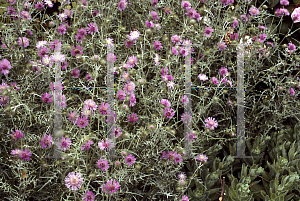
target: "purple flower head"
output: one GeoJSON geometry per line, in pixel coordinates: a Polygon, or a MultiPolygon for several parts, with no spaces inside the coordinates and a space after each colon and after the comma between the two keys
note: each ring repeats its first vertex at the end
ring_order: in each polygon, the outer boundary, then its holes
{"type": "Polygon", "coordinates": [[[227,46],[225,42],[220,42],[222,43],[218,43],[218,49],[221,51],[225,50],[227,46]]]}
{"type": "Polygon", "coordinates": [[[105,193],[110,194],[117,192],[119,190],[120,186],[118,182],[114,180],[112,180],[108,181],[105,185],[103,183],[101,186],[102,191],[105,193]]]}
{"type": "Polygon", "coordinates": [[[172,108],[170,108],[166,107],[164,111],[162,112],[164,112],[164,116],[166,116],[168,118],[172,118],[175,114],[175,113],[172,108]]]}
{"type": "Polygon", "coordinates": [[[188,131],[185,137],[186,140],[189,141],[194,141],[196,137],[194,132],[190,132],[189,134],[188,131]]]}
{"type": "Polygon", "coordinates": [[[206,161],[208,160],[206,159],[208,159],[206,155],[202,154],[200,154],[196,156],[195,159],[201,161],[201,162],[206,161]]]}
{"type": "Polygon", "coordinates": [[[198,76],[199,80],[205,81],[209,79],[208,78],[205,74],[199,74],[198,76]]]}
{"type": "Polygon", "coordinates": [[[52,102],[52,99],[50,94],[46,93],[44,94],[43,94],[41,98],[43,101],[43,102],[48,103],[52,102]]]}
{"type": "Polygon", "coordinates": [[[300,7],[299,7],[295,9],[294,9],[291,15],[291,17],[294,23],[296,23],[300,22],[300,7]]]}
{"type": "Polygon", "coordinates": [[[162,99],[160,103],[163,105],[167,106],[165,107],[170,107],[171,105],[170,101],[166,99],[162,99]]]}
{"type": "Polygon", "coordinates": [[[76,123],[77,123],[78,126],[82,128],[86,127],[89,123],[89,122],[86,116],[82,116],[82,117],[78,119],[76,123]]]}
{"type": "Polygon", "coordinates": [[[114,127],[113,133],[110,134],[117,138],[122,134],[120,126],[117,130],[117,127],[114,127]]]}
{"type": "Polygon", "coordinates": [[[79,77],[80,73],[80,70],[76,69],[75,68],[72,72],[72,75],[75,77],[79,77]]]}
{"type": "Polygon", "coordinates": [[[280,5],[285,5],[285,6],[289,5],[289,1],[287,0],[280,0],[280,5]]]}
{"type": "Polygon", "coordinates": [[[41,140],[41,148],[46,148],[51,146],[52,142],[52,138],[50,134],[49,135],[48,137],[45,133],[44,136],[41,140]]]}
{"type": "Polygon", "coordinates": [[[135,66],[136,63],[137,65],[137,61],[138,61],[136,56],[132,56],[128,58],[127,63],[130,67],[131,68],[135,66]]]}
{"type": "Polygon", "coordinates": [[[85,195],[82,199],[82,200],[87,201],[94,201],[95,196],[92,191],[87,190],[87,191],[85,195]]]}
{"type": "Polygon", "coordinates": [[[190,113],[183,113],[181,117],[181,119],[184,123],[189,124],[191,122],[192,116],[190,113]]]}
{"type": "Polygon", "coordinates": [[[213,84],[218,85],[219,83],[218,79],[215,77],[213,77],[212,80],[213,84]]]}
{"type": "Polygon", "coordinates": [[[15,139],[15,141],[16,141],[24,136],[22,132],[18,130],[16,130],[12,132],[14,133],[9,135],[13,138],[11,139],[15,139]]]}
{"type": "Polygon", "coordinates": [[[98,168],[101,168],[102,171],[106,171],[109,167],[109,164],[107,160],[106,160],[101,159],[97,161],[98,168]]]}
{"type": "Polygon", "coordinates": [[[295,90],[292,88],[290,88],[290,93],[291,95],[295,95],[295,90]]]}
{"type": "Polygon", "coordinates": [[[120,0],[119,4],[118,2],[118,7],[119,11],[121,11],[125,9],[128,3],[127,4],[127,0],[120,0]]]}
{"type": "Polygon", "coordinates": [[[135,158],[132,154],[128,154],[130,155],[126,156],[125,160],[124,158],[125,162],[129,165],[127,166],[130,166],[134,164],[136,159],[135,158]]]}
{"type": "Polygon", "coordinates": [[[259,13],[259,12],[258,8],[254,7],[251,7],[249,10],[249,14],[253,16],[257,16],[259,13]]]}
{"type": "Polygon", "coordinates": [[[136,101],[135,95],[136,94],[132,93],[130,95],[130,105],[128,106],[133,107],[135,105],[136,101]]]}
{"type": "Polygon", "coordinates": [[[157,12],[153,11],[151,11],[151,14],[154,20],[159,20],[159,16],[158,16],[157,12]]]}
{"type": "Polygon", "coordinates": [[[58,149],[65,151],[69,149],[70,149],[71,142],[70,138],[65,139],[63,136],[60,141],[57,143],[58,149]]]}
{"type": "Polygon", "coordinates": [[[90,149],[90,145],[94,143],[90,140],[89,141],[83,144],[81,148],[81,150],[89,150],[90,149]]]}
{"type": "Polygon", "coordinates": [[[162,47],[160,42],[158,41],[156,41],[153,43],[156,50],[160,50],[162,47]]]}
{"type": "Polygon", "coordinates": [[[189,100],[187,96],[186,95],[182,95],[182,102],[185,106],[189,101],[189,100]]]}
{"type": "Polygon", "coordinates": [[[27,149],[26,148],[24,152],[23,150],[21,154],[19,154],[19,157],[23,160],[28,160],[26,161],[30,160],[30,156],[33,154],[27,149]]]}
{"type": "Polygon", "coordinates": [[[182,162],[182,158],[181,154],[178,153],[177,155],[176,151],[174,155],[174,160],[175,164],[182,162]]]}
{"type": "Polygon", "coordinates": [[[107,111],[109,107],[109,104],[107,103],[102,102],[100,106],[99,105],[99,110],[101,114],[106,115],[107,115],[107,111]]]}
{"type": "Polygon", "coordinates": [[[181,4],[182,8],[186,9],[190,9],[191,8],[191,4],[187,1],[182,1],[181,4]]]}
{"type": "Polygon", "coordinates": [[[134,113],[131,114],[133,115],[128,115],[128,117],[127,121],[130,122],[134,122],[135,123],[138,119],[137,115],[134,113]]]}
{"type": "Polygon", "coordinates": [[[90,23],[86,29],[87,29],[88,33],[93,34],[94,32],[98,32],[98,26],[94,23],[90,23]]]}
{"type": "Polygon", "coordinates": [[[95,111],[96,110],[98,106],[96,104],[92,99],[89,99],[84,102],[84,103],[86,107],[88,107],[89,110],[94,110],[95,111]]]}
{"type": "Polygon", "coordinates": [[[102,150],[106,149],[109,150],[114,148],[115,146],[114,142],[112,141],[114,140],[108,139],[104,139],[103,141],[99,141],[98,144],[99,148],[102,150]]]}
{"type": "Polygon", "coordinates": [[[177,177],[181,180],[185,180],[186,178],[186,174],[182,172],[183,173],[178,174],[177,177]]]}
{"type": "Polygon", "coordinates": [[[6,59],[2,59],[0,62],[0,69],[2,74],[7,75],[9,72],[8,68],[9,69],[11,69],[11,65],[9,61],[6,59]]]}
{"type": "Polygon", "coordinates": [[[118,90],[117,95],[120,101],[121,100],[125,100],[126,95],[124,91],[120,90],[118,90]]]}
{"type": "Polygon", "coordinates": [[[212,32],[214,32],[214,30],[210,27],[205,27],[204,34],[205,37],[210,37],[212,32]]]}
{"type": "Polygon", "coordinates": [[[136,41],[139,37],[140,33],[138,30],[133,30],[135,31],[131,31],[130,33],[131,34],[127,36],[128,39],[132,41],[136,41]]]}
{"type": "Polygon", "coordinates": [[[228,72],[227,68],[223,67],[222,66],[219,70],[220,75],[222,76],[223,74],[223,78],[228,72]]]}
{"type": "Polygon", "coordinates": [[[81,174],[80,173],[70,172],[65,179],[65,183],[66,187],[72,190],[78,190],[81,186],[83,182],[83,179],[81,174]]]}
{"type": "Polygon", "coordinates": [[[205,125],[206,127],[211,129],[214,130],[214,128],[217,128],[218,124],[216,120],[215,119],[215,118],[210,117],[206,119],[205,120],[206,124],[205,125]]]}
{"type": "Polygon", "coordinates": [[[188,197],[185,195],[184,196],[183,194],[182,199],[181,201],[189,201],[188,197]]]}

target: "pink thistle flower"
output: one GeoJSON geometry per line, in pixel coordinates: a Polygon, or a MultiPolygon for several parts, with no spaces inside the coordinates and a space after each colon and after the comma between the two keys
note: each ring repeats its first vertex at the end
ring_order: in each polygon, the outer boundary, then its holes
{"type": "Polygon", "coordinates": [[[63,12],[64,13],[60,13],[58,16],[59,20],[62,21],[66,20],[68,16],[63,12]]]}
{"type": "Polygon", "coordinates": [[[128,3],[127,4],[127,0],[120,0],[119,4],[118,2],[118,7],[119,11],[121,11],[125,10],[126,7],[128,3]]]}
{"type": "Polygon", "coordinates": [[[164,75],[167,75],[168,73],[168,69],[169,68],[165,67],[161,69],[161,73],[164,75]]]}
{"type": "Polygon", "coordinates": [[[99,141],[98,144],[99,148],[102,150],[106,149],[109,150],[114,148],[115,146],[114,142],[112,141],[114,140],[108,139],[104,139],[103,141],[99,141]]]}
{"type": "Polygon", "coordinates": [[[175,164],[182,162],[182,158],[181,154],[177,153],[179,154],[175,153],[174,156],[174,160],[175,164]]]}
{"type": "Polygon", "coordinates": [[[22,19],[27,19],[29,21],[31,18],[31,16],[28,11],[22,11],[21,14],[20,14],[22,19]]]}
{"type": "Polygon", "coordinates": [[[135,66],[136,63],[137,65],[137,61],[138,61],[136,56],[131,56],[130,58],[129,56],[127,63],[130,67],[131,68],[135,66]]]}
{"type": "Polygon", "coordinates": [[[110,46],[114,44],[114,42],[112,38],[107,38],[105,39],[106,43],[105,46],[108,47],[106,46],[110,46]]]}
{"type": "Polygon", "coordinates": [[[159,56],[160,55],[156,54],[154,59],[155,65],[156,66],[160,64],[159,60],[159,56]]]}
{"type": "Polygon", "coordinates": [[[118,182],[114,180],[112,180],[108,181],[105,185],[105,187],[102,183],[101,188],[104,193],[106,193],[111,194],[117,192],[119,190],[120,186],[118,182]]]}
{"type": "Polygon", "coordinates": [[[210,37],[212,32],[214,32],[214,30],[210,27],[205,27],[204,34],[205,37],[210,37]]]}
{"type": "Polygon", "coordinates": [[[187,96],[186,95],[182,95],[182,102],[185,106],[189,101],[189,100],[187,96]]]}
{"type": "Polygon", "coordinates": [[[52,92],[54,92],[54,90],[58,91],[62,91],[63,87],[64,86],[60,83],[61,84],[56,87],[55,86],[55,82],[51,82],[49,86],[52,92]]]}
{"type": "Polygon", "coordinates": [[[80,70],[76,69],[75,68],[72,72],[72,75],[75,77],[79,77],[80,73],[80,70]]]}
{"type": "Polygon", "coordinates": [[[50,94],[46,93],[44,94],[43,95],[41,98],[43,101],[43,102],[48,103],[52,102],[52,99],[50,94]]]}
{"type": "Polygon", "coordinates": [[[127,49],[128,48],[134,44],[136,42],[132,41],[125,41],[125,45],[127,49]]]}
{"type": "Polygon", "coordinates": [[[66,138],[66,140],[63,136],[60,141],[60,142],[57,143],[58,150],[59,149],[65,151],[69,149],[70,149],[71,142],[70,138],[66,138]]]}
{"type": "Polygon", "coordinates": [[[280,5],[285,5],[285,6],[289,5],[289,1],[287,0],[280,0],[280,5]]]}
{"type": "Polygon", "coordinates": [[[187,52],[185,47],[180,47],[180,52],[183,56],[187,56],[188,52],[187,52]]]}
{"type": "Polygon", "coordinates": [[[133,107],[136,103],[136,99],[134,93],[131,93],[130,98],[130,105],[128,106],[133,107]]]}
{"type": "Polygon", "coordinates": [[[83,144],[81,148],[81,150],[89,150],[90,149],[90,145],[94,143],[90,140],[89,141],[83,144]]]}
{"type": "Polygon", "coordinates": [[[185,137],[187,138],[184,138],[188,141],[195,141],[195,139],[196,137],[194,132],[190,132],[189,134],[188,131],[186,136],[185,137]]]}
{"type": "Polygon", "coordinates": [[[82,128],[83,128],[87,126],[89,122],[86,116],[83,116],[77,120],[77,125],[82,128]]]}
{"type": "Polygon", "coordinates": [[[12,139],[16,139],[14,140],[16,141],[24,136],[22,132],[18,130],[13,131],[13,134],[8,135],[12,137],[12,139]]]}
{"type": "Polygon", "coordinates": [[[120,90],[118,90],[117,95],[120,101],[121,100],[125,100],[126,95],[124,91],[120,90]]]}
{"type": "Polygon", "coordinates": [[[184,196],[183,194],[182,199],[181,201],[189,201],[188,197],[185,195],[184,196]]]}
{"type": "Polygon", "coordinates": [[[58,28],[58,30],[57,30],[59,33],[59,35],[64,35],[66,33],[67,29],[65,25],[63,24],[61,24],[58,28]]]}
{"type": "Polygon", "coordinates": [[[294,23],[296,23],[300,22],[300,7],[299,7],[295,9],[294,9],[291,15],[291,17],[294,23]]]}
{"type": "Polygon", "coordinates": [[[204,162],[208,160],[206,159],[208,159],[206,155],[202,154],[200,154],[196,156],[195,159],[200,161],[203,162],[204,160],[204,162]]]}
{"type": "Polygon", "coordinates": [[[182,1],[181,4],[182,8],[186,9],[190,9],[191,8],[191,4],[187,1],[182,1]]]}
{"type": "Polygon", "coordinates": [[[16,149],[11,151],[11,155],[15,156],[13,157],[19,156],[20,157],[23,151],[20,149],[16,149]]]}
{"type": "Polygon", "coordinates": [[[43,46],[39,48],[38,51],[38,55],[42,57],[43,57],[47,54],[49,53],[49,49],[43,46]]]}
{"type": "Polygon", "coordinates": [[[85,106],[82,111],[81,114],[86,117],[88,118],[88,116],[93,116],[93,111],[88,109],[88,108],[89,107],[85,106]]]}
{"type": "Polygon", "coordinates": [[[218,79],[214,77],[212,79],[213,84],[218,85],[219,83],[218,79]]]}
{"type": "Polygon", "coordinates": [[[160,103],[163,105],[167,106],[165,107],[170,107],[171,105],[170,101],[166,99],[162,99],[160,103]]]}
{"type": "Polygon", "coordinates": [[[128,94],[134,93],[133,92],[135,89],[135,84],[131,81],[126,84],[124,86],[123,90],[126,91],[127,95],[128,94]]]}
{"type": "Polygon", "coordinates": [[[205,74],[199,74],[198,76],[199,80],[205,81],[209,79],[208,78],[205,74]]]}
{"type": "Polygon", "coordinates": [[[228,72],[227,68],[223,67],[222,66],[219,70],[220,75],[222,76],[223,74],[223,78],[228,72]]]}
{"type": "Polygon", "coordinates": [[[48,137],[45,133],[44,136],[41,140],[41,148],[46,148],[51,146],[52,142],[52,138],[50,134],[49,135],[48,137]]]}
{"type": "Polygon", "coordinates": [[[109,164],[107,160],[106,160],[101,159],[97,161],[98,168],[101,168],[102,171],[106,171],[109,167],[109,164]]]}
{"type": "Polygon", "coordinates": [[[222,43],[218,43],[218,47],[219,45],[218,49],[221,51],[225,50],[227,46],[225,42],[220,42],[222,43]]]}
{"type": "Polygon", "coordinates": [[[166,159],[169,159],[169,161],[173,160],[174,156],[176,153],[177,152],[174,153],[173,151],[169,151],[167,155],[166,154],[166,159]]]}
{"type": "Polygon", "coordinates": [[[172,52],[174,55],[178,55],[178,53],[179,53],[175,47],[172,47],[172,52]]]}
{"type": "Polygon", "coordinates": [[[150,21],[147,21],[145,22],[147,27],[149,28],[152,27],[153,28],[154,27],[154,23],[152,21],[148,22],[150,21]]]}
{"type": "Polygon", "coordinates": [[[160,50],[162,47],[160,42],[158,41],[156,41],[153,43],[156,50],[160,50]]]}
{"type": "Polygon", "coordinates": [[[88,99],[88,101],[87,99],[84,103],[86,107],[87,105],[88,109],[96,111],[94,110],[96,110],[98,106],[96,104],[92,99],[88,99]]]}
{"type": "Polygon", "coordinates": [[[112,62],[116,61],[116,57],[115,54],[109,53],[108,53],[107,57],[107,61],[111,61],[112,62]]]}
{"type": "Polygon", "coordinates": [[[81,46],[77,45],[76,48],[73,46],[72,51],[71,50],[73,56],[76,56],[80,54],[81,56],[83,53],[83,48],[81,46]]]}
{"type": "Polygon", "coordinates": [[[255,7],[251,7],[249,10],[249,14],[255,16],[257,16],[259,14],[259,10],[255,7]]]}
{"type": "Polygon", "coordinates": [[[183,173],[178,174],[178,176],[177,177],[181,180],[186,180],[186,176],[185,173],[181,172],[183,173]]]}
{"type": "Polygon", "coordinates": [[[19,37],[18,42],[18,43],[20,46],[24,46],[24,48],[28,47],[29,46],[29,42],[28,38],[24,37],[20,38],[22,37],[19,37]]]}
{"type": "Polygon", "coordinates": [[[6,59],[2,59],[0,62],[0,68],[1,72],[3,75],[7,75],[9,73],[8,69],[12,69],[11,68],[10,62],[6,59]]]}
{"type": "Polygon", "coordinates": [[[65,179],[65,183],[66,187],[70,189],[71,187],[71,190],[78,190],[81,186],[83,182],[83,179],[81,174],[80,173],[70,172],[65,179]]]}
{"type": "Polygon", "coordinates": [[[295,95],[295,90],[292,88],[290,88],[290,93],[291,95],[295,95]]]}
{"type": "Polygon", "coordinates": [[[43,2],[39,1],[41,2],[37,2],[35,5],[35,8],[39,9],[40,11],[44,6],[43,2]]]}
{"type": "Polygon", "coordinates": [[[153,11],[151,11],[151,14],[154,20],[159,20],[159,16],[158,16],[157,12],[153,11]]]}
{"type": "Polygon", "coordinates": [[[117,127],[114,127],[113,133],[110,135],[112,135],[117,138],[122,134],[120,126],[117,130],[117,127]]]}
{"type": "Polygon", "coordinates": [[[23,160],[28,160],[26,161],[30,160],[30,156],[32,155],[31,151],[30,153],[28,149],[24,149],[26,150],[21,152],[23,153],[19,154],[19,157],[23,160]]]}
{"type": "Polygon", "coordinates": [[[205,120],[206,124],[205,125],[206,127],[211,129],[214,130],[214,128],[217,128],[218,124],[216,120],[215,119],[215,118],[210,117],[206,119],[205,120]]]}
{"type": "Polygon", "coordinates": [[[184,113],[183,115],[182,113],[181,119],[183,122],[187,124],[191,122],[192,116],[190,113],[184,113]]]}
{"type": "Polygon", "coordinates": [[[99,105],[99,110],[101,114],[106,115],[107,115],[107,111],[109,107],[109,104],[107,103],[102,102],[100,106],[99,105]]]}
{"type": "Polygon", "coordinates": [[[98,25],[97,27],[96,23],[90,23],[86,29],[87,29],[88,33],[93,34],[94,32],[98,32],[98,25]]]}
{"type": "Polygon", "coordinates": [[[130,32],[130,35],[127,36],[128,39],[132,41],[136,41],[139,37],[140,36],[140,32],[137,30],[135,30],[133,31],[130,32]]]}
{"type": "Polygon", "coordinates": [[[164,112],[164,116],[166,116],[168,118],[172,118],[175,114],[175,113],[172,108],[164,108],[166,109],[162,112],[164,112]]]}
{"type": "Polygon", "coordinates": [[[129,165],[127,166],[130,166],[134,164],[136,159],[135,158],[132,154],[128,154],[130,155],[126,156],[125,160],[124,158],[125,162],[129,165]]]}
{"type": "Polygon", "coordinates": [[[127,121],[130,122],[134,122],[135,123],[138,119],[137,115],[134,113],[131,114],[133,115],[129,115],[127,121]]]}
{"type": "Polygon", "coordinates": [[[85,195],[82,199],[82,200],[87,201],[94,201],[95,196],[92,191],[90,191],[88,190],[85,195]]]}
{"type": "Polygon", "coordinates": [[[192,8],[188,9],[187,8],[187,13],[184,14],[188,15],[191,19],[192,17],[193,19],[194,13],[196,13],[196,10],[192,8]]]}

